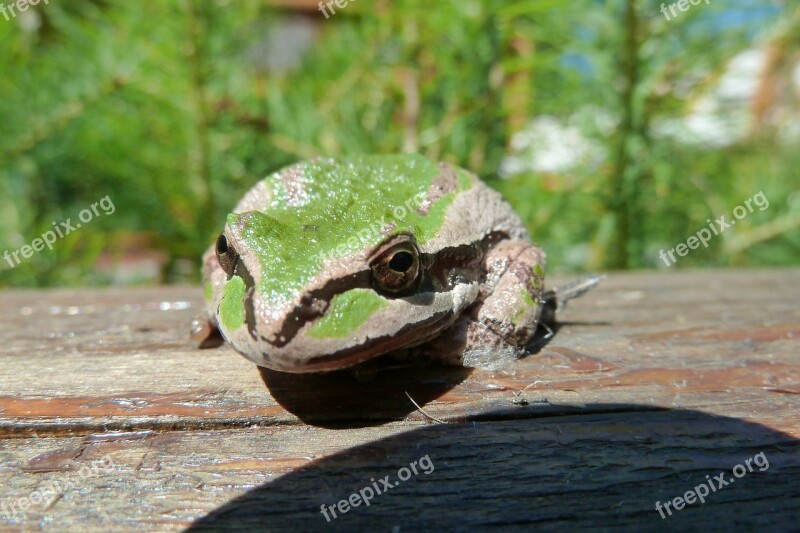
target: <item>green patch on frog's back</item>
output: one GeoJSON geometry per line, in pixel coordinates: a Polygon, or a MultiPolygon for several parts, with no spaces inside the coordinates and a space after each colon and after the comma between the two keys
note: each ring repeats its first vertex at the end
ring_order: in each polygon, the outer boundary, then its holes
{"type": "Polygon", "coordinates": [[[416,155],[389,156],[364,156],[349,158],[316,160],[295,165],[292,177],[303,190],[302,194],[291,193],[279,172],[265,179],[273,194],[271,206],[262,213],[254,212],[249,215],[229,215],[228,224],[234,224],[238,216],[247,216],[243,233],[246,246],[261,260],[260,293],[265,301],[278,306],[290,300],[322,270],[327,259],[346,256],[377,245],[383,240],[383,228],[386,223],[395,223],[393,234],[412,233],[421,244],[436,236],[444,221],[447,210],[458,193],[474,185],[470,174],[457,168],[457,189],[441,196],[431,205],[427,205],[429,191],[433,183],[441,174],[440,166],[425,157],[416,155]],[[428,209],[420,214],[420,203],[428,209]],[[301,205],[291,206],[290,198],[301,205]]]}
{"type": "Polygon", "coordinates": [[[225,283],[219,311],[220,322],[226,330],[231,331],[235,330],[243,325],[245,318],[244,304],[245,284],[243,279],[238,276],[233,276],[230,280],[225,283]]]}
{"type": "Polygon", "coordinates": [[[375,313],[387,305],[386,300],[372,290],[366,289],[354,289],[337,295],[333,298],[325,316],[318,321],[308,332],[309,337],[320,339],[331,338],[343,338],[355,332],[375,313]]]}

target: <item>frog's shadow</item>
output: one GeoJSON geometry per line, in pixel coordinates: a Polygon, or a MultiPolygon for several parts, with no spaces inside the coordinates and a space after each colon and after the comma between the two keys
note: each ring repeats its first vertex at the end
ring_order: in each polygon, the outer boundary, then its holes
{"type": "Polygon", "coordinates": [[[305,423],[327,428],[364,427],[380,425],[390,420],[403,419],[418,408],[413,402],[421,406],[445,394],[466,379],[473,369],[460,367],[448,367],[422,363],[402,363],[379,359],[347,369],[328,373],[292,374],[259,367],[261,377],[273,398],[288,411],[294,414],[305,423]]]}
{"type": "MultiPolygon", "coordinates": [[[[372,360],[347,369],[326,373],[292,374],[259,367],[260,375],[271,395],[280,405],[307,424],[328,428],[363,427],[380,425],[392,420],[402,420],[415,411],[421,411],[427,403],[441,397],[465,380],[475,369],[452,366],[446,366],[423,361],[400,362],[389,355],[372,360]]],[[[552,335],[540,328],[525,349],[524,358],[536,354],[552,340],[562,324],[550,325],[552,335]]],[[[420,416],[428,416],[423,411],[420,416]]]]}

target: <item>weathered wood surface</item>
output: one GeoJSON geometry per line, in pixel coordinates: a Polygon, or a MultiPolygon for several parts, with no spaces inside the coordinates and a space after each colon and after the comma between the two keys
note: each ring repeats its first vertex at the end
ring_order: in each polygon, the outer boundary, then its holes
{"type": "Polygon", "coordinates": [[[201,290],[193,288],[0,292],[0,473],[0,530],[73,530],[282,529],[475,530],[490,526],[513,529],[742,529],[797,530],[800,519],[800,270],[617,274],[566,309],[555,337],[544,348],[501,373],[435,367],[370,365],[359,372],[304,377],[259,371],[227,347],[198,351],[188,340],[188,322],[200,311],[201,290]],[[724,472],[762,452],[769,462],[705,498],[663,519],[654,508],[724,472]],[[434,471],[415,476],[327,523],[320,510],[387,476],[396,481],[399,470],[426,455],[434,471]],[[448,423],[433,423],[415,408],[406,392],[431,416],[448,423]]]}

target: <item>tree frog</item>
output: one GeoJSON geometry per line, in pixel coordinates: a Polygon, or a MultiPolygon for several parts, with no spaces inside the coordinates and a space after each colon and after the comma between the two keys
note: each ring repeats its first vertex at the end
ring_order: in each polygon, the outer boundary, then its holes
{"type": "Polygon", "coordinates": [[[228,216],[223,232],[203,256],[208,320],[236,350],[259,366],[292,373],[321,372],[342,369],[386,353],[408,351],[449,364],[491,368],[515,359],[535,333],[544,305],[545,252],[531,240],[521,220],[501,196],[470,172],[446,163],[437,163],[421,155],[374,155],[336,158],[317,158],[282,169],[255,185],[228,216]]]}

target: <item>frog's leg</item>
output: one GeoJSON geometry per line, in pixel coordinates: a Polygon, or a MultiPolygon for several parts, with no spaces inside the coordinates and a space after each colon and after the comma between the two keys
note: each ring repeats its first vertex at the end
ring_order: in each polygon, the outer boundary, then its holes
{"type": "Polygon", "coordinates": [[[481,286],[481,297],[449,328],[422,348],[426,356],[444,363],[470,367],[497,368],[521,356],[525,345],[535,334],[542,309],[544,276],[545,254],[541,248],[527,241],[510,240],[500,242],[488,252],[484,260],[486,276],[481,286]]]}

